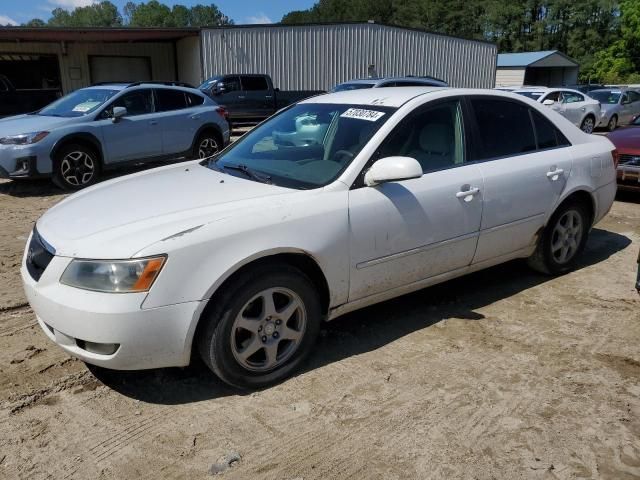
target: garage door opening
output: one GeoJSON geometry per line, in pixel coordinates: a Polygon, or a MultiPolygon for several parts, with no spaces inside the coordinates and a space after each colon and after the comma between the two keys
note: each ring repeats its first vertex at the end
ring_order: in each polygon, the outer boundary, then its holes
{"type": "Polygon", "coordinates": [[[53,55],[6,53],[0,53],[0,75],[5,75],[16,89],[61,89],[61,84],[59,64],[57,56],[53,55]]]}
{"type": "Polygon", "coordinates": [[[148,81],[152,80],[151,73],[151,61],[149,57],[102,56],[89,56],[90,73],[91,83],[112,82],[135,82],[148,81]]]}

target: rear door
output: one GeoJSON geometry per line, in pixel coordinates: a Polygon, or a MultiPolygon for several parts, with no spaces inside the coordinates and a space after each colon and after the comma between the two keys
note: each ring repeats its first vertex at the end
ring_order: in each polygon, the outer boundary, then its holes
{"type": "Polygon", "coordinates": [[[576,92],[566,91],[562,91],[562,101],[565,108],[565,114],[566,118],[579,127],[586,112],[585,100],[585,96],[576,92]]]}
{"type": "Polygon", "coordinates": [[[105,155],[105,163],[114,163],[137,160],[162,155],[162,135],[158,120],[155,115],[152,89],[137,89],[126,93],[113,101],[101,114],[96,121],[99,122],[103,137],[103,148],[105,155]],[[128,110],[125,116],[114,123],[111,118],[114,106],[124,107],[128,110]]]}
{"type": "Polygon", "coordinates": [[[241,78],[242,91],[245,98],[244,103],[246,106],[247,116],[257,118],[265,118],[274,113],[275,106],[274,101],[273,92],[269,87],[267,80],[264,76],[253,75],[243,76],[241,78]]]}
{"type": "Polygon", "coordinates": [[[157,117],[162,133],[162,148],[163,154],[178,154],[184,153],[190,150],[196,133],[200,123],[198,117],[200,116],[194,112],[189,108],[188,99],[184,90],[165,88],[154,88],[157,117]]]}
{"type": "Polygon", "coordinates": [[[484,207],[478,247],[473,262],[477,263],[516,252],[533,244],[537,232],[543,225],[549,213],[555,206],[565,186],[572,167],[572,157],[569,143],[559,130],[543,114],[516,100],[482,96],[469,97],[469,102],[475,118],[475,145],[471,159],[479,161],[484,181],[484,207]]]}

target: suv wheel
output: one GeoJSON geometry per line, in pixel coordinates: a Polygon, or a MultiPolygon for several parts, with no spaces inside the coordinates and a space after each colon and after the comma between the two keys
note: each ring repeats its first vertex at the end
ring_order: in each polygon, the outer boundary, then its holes
{"type": "Polygon", "coordinates": [[[278,382],[290,375],[310,353],[318,334],[322,317],[320,303],[313,284],[306,275],[294,267],[270,265],[244,274],[226,288],[216,300],[210,313],[203,319],[205,323],[197,340],[200,355],[209,368],[221,379],[232,386],[248,389],[264,387],[278,382]]]}
{"type": "Polygon", "coordinates": [[[577,258],[584,248],[587,240],[589,228],[589,216],[584,206],[579,203],[568,203],[559,208],[553,215],[544,230],[535,252],[528,260],[529,265],[534,269],[540,272],[553,275],[557,275],[566,273],[574,268],[577,258]]]}
{"type": "Polygon", "coordinates": [[[53,180],[55,184],[65,190],[78,190],[95,183],[100,173],[100,163],[95,151],[83,145],[76,144],[72,144],[62,148],[56,156],[54,163],[53,180]]]}
{"type": "Polygon", "coordinates": [[[194,158],[201,159],[207,158],[212,156],[220,150],[220,143],[217,137],[214,133],[210,132],[203,132],[198,138],[195,144],[194,158]]]}

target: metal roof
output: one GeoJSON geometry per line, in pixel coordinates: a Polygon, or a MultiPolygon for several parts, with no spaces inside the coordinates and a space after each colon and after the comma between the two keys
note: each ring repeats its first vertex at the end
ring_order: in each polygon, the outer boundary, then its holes
{"type": "Polygon", "coordinates": [[[520,53],[508,53],[498,54],[497,59],[497,67],[526,67],[533,66],[537,63],[552,56],[557,56],[567,64],[567,66],[578,66],[579,64],[572,59],[561,52],[554,50],[549,51],[526,52],[520,53]]]}
{"type": "Polygon", "coordinates": [[[110,41],[125,42],[148,41],[173,41],[190,36],[199,36],[200,28],[89,28],[45,27],[0,27],[0,41],[49,42],[58,42],[62,41],[73,42],[81,41],[92,42],[110,41]]]}

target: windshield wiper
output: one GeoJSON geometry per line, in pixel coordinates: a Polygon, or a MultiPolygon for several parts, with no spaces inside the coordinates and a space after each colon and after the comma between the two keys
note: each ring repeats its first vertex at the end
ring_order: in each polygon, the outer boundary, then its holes
{"type": "Polygon", "coordinates": [[[243,172],[246,176],[254,180],[264,183],[271,184],[272,182],[270,176],[263,176],[250,169],[250,168],[243,164],[237,165],[223,165],[222,167],[226,169],[232,170],[239,171],[243,172]]]}

